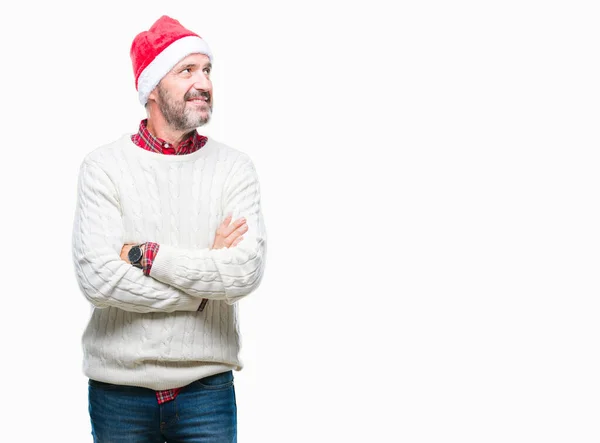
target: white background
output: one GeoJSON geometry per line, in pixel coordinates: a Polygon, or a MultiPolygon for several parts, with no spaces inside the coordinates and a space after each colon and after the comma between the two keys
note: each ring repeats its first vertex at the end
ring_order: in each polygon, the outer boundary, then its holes
{"type": "Polygon", "coordinates": [[[205,37],[214,54],[214,120],[200,131],[251,155],[259,174],[269,243],[267,267],[262,287],[240,303],[244,369],[236,374],[240,442],[528,442],[600,442],[600,323],[599,319],[600,215],[599,133],[600,111],[600,9],[594,1],[443,1],[383,2],[170,1],[132,2],[19,2],[0,13],[2,141],[2,290],[2,442],[90,442],[86,380],[81,371],[80,338],[88,318],[88,305],[76,286],[70,250],[78,168],[83,157],[94,148],[136,129],[144,113],[137,99],[129,56],[131,40],[164,13],[205,37]]]}

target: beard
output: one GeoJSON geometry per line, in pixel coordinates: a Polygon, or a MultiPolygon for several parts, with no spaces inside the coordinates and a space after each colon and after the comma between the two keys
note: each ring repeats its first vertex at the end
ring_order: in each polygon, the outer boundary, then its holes
{"type": "Polygon", "coordinates": [[[206,92],[194,90],[186,93],[182,101],[176,99],[165,89],[158,85],[157,90],[159,99],[158,106],[167,123],[174,129],[180,131],[189,131],[208,123],[212,113],[212,104],[210,94],[206,92]],[[187,101],[191,99],[203,96],[207,98],[207,102],[198,109],[192,109],[186,106],[187,101]]]}

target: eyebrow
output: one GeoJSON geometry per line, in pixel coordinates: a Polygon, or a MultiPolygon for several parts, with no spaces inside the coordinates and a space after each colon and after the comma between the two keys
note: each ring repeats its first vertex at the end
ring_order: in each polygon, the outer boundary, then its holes
{"type": "MultiPolygon", "coordinates": [[[[192,68],[199,66],[198,64],[194,63],[188,63],[186,64],[180,65],[175,68],[175,70],[179,71],[192,68]]],[[[203,69],[208,67],[208,68],[212,69],[212,65],[209,61],[209,63],[206,63],[203,67],[203,69]]]]}

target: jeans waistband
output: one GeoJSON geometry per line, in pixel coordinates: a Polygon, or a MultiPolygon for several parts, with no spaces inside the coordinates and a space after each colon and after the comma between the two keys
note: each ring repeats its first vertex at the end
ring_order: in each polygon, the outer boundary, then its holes
{"type": "MultiPolygon", "coordinates": [[[[213,388],[222,386],[233,383],[233,370],[227,371],[207,376],[197,380],[187,385],[180,387],[183,390],[191,390],[203,388],[213,388]]],[[[109,389],[118,389],[131,391],[132,390],[143,390],[154,391],[144,387],[125,385],[120,385],[103,382],[92,379],[89,379],[89,385],[109,389]]]]}

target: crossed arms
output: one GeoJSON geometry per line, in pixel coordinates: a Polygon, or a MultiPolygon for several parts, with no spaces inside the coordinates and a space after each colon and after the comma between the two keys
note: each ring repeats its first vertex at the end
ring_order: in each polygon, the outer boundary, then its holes
{"type": "Polygon", "coordinates": [[[85,297],[94,305],[101,308],[111,306],[134,312],[151,312],[196,311],[203,299],[222,300],[230,304],[249,294],[259,286],[263,274],[266,251],[266,235],[261,213],[259,184],[253,164],[249,159],[244,159],[232,173],[232,179],[224,192],[223,208],[225,214],[237,213],[240,217],[230,226],[231,215],[226,218],[218,229],[212,248],[188,249],[162,244],[153,264],[149,276],[144,275],[141,270],[130,265],[121,255],[129,247],[123,244],[124,235],[120,204],[117,190],[107,174],[94,161],[83,161],[79,175],[77,204],[73,229],[73,257],[78,284],[85,297]]]}

